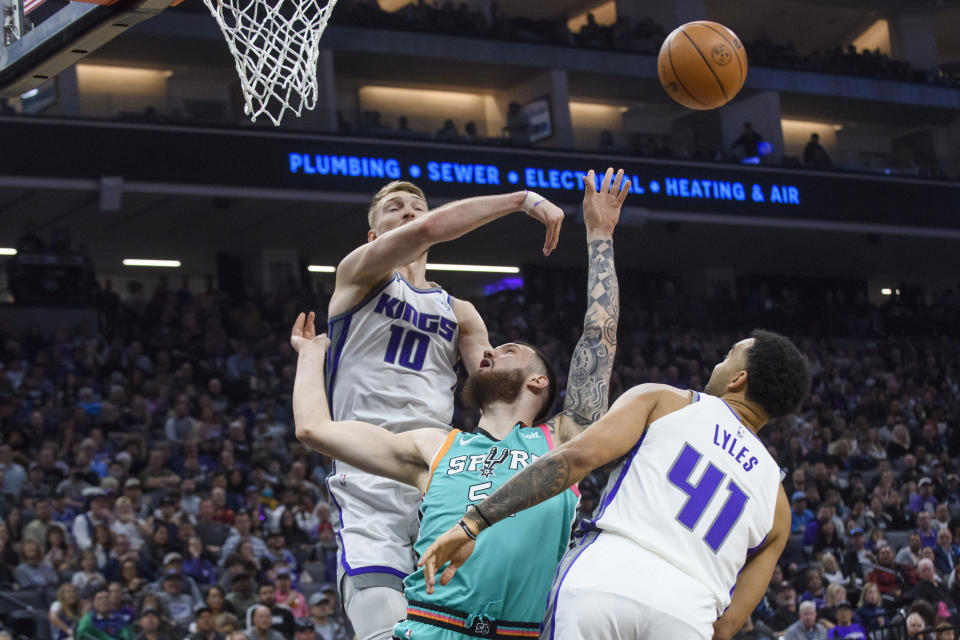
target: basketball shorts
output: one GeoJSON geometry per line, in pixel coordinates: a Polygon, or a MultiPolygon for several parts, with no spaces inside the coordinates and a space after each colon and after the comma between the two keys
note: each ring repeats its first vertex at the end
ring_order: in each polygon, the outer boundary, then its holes
{"type": "Polygon", "coordinates": [[[612,533],[591,532],[579,544],[565,554],[557,571],[542,626],[541,637],[551,640],[572,640],[586,638],[601,640],[625,639],[636,640],[711,640],[717,615],[716,600],[705,585],[682,572],[662,558],[643,549],[630,540],[612,533]]]}
{"type": "Polygon", "coordinates": [[[338,543],[339,574],[350,576],[352,585],[358,589],[373,587],[390,587],[403,592],[402,578],[415,570],[416,558],[413,547],[419,532],[418,514],[421,497],[417,488],[364,472],[337,460],[334,471],[326,478],[332,504],[331,516],[338,543]]]}

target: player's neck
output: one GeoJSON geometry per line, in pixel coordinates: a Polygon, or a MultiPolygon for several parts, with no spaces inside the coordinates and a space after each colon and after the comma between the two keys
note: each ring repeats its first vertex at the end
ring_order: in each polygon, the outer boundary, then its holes
{"type": "Polygon", "coordinates": [[[764,425],[768,422],[769,418],[755,405],[744,398],[742,394],[727,394],[721,397],[737,416],[740,421],[752,431],[757,434],[764,425]]]}
{"type": "Polygon", "coordinates": [[[396,267],[397,272],[405,279],[416,288],[425,289],[430,288],[431,284],[426,277],[426,270],[427,254],[425,251],[422,255],[412,262],[396,267]]]}
{"type": "Polygon", "coordinates": [[[495,402],[484,406],[478,425],[482,429],[499,440],[505,438],[512,430],[517,423],[522,421],[524,424],[531,425],[535,416],[534,411],[521,406],[517,402],[509,403],[495,402]]]}

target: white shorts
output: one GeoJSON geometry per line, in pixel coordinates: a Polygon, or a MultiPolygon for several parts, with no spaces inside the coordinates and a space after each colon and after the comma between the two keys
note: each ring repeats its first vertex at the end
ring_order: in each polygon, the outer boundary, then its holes
{"type": "Polygon", "coordinates": [[[337,460],[333,471],[326,481],[332,502],[331,517],[338,544],[339,573],[350,576],[354,587],[358,589],[384,586],[403,591],[402,579],[415,570],[416,558],[413,547],[419,532],[419,520],[418,515],[421,498],[419,491],[414,487],[361,471],[337,460]]]}
{"type": "Polygon", "coordinates": [[[717,618],[716,600],[704,584],[690,577],[663,559],[643,549],[630,540],[612,533],[591,532],[578,545],[566,553],[557,570],[541,632],[541,639],[570,640],[588,638],[600,640],[626,639],[635,640],[711,640],[713,633],[713,624],[717,618]]]}

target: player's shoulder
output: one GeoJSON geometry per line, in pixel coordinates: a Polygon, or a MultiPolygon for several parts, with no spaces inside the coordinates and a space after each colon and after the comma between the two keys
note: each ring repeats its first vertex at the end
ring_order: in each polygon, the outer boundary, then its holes
{"type": "Polygon", "coordinates": [[[649,423],[675,412],[689,405],[697,398],[697,393],[690,390],[679,389],[670,385],[658,383],[643,383],[633,387],[624,393],[617,402],[641,403],[649,408],[649,423]]]}

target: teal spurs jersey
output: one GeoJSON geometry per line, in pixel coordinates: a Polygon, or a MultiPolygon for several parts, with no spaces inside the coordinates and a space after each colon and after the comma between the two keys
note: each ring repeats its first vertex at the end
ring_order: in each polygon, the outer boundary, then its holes
{"type": "MultiPolygon", "coordinates": [[[[572,488],[544,502],[505,519],[480,535],[472,555],[447,586],[437,586],[432,596],[426,593],[423,568],[405,578],[405,594],[413,609],[416,601],[500,620],[539,623],[545,611],[547,598],[557,565],[567,547],[578,496],[572,488]]],[[[442,534],[458,522],[470,503],[477,504],[490,495],[514,475],[553,447],[549,426],[527,427],[519,422],[504,440],[497,441],[482,432],[468,433],[453,429],[433,460],[430,480],[421,507],[421,527],[415,550],[419,556],[442,534]]]]}

